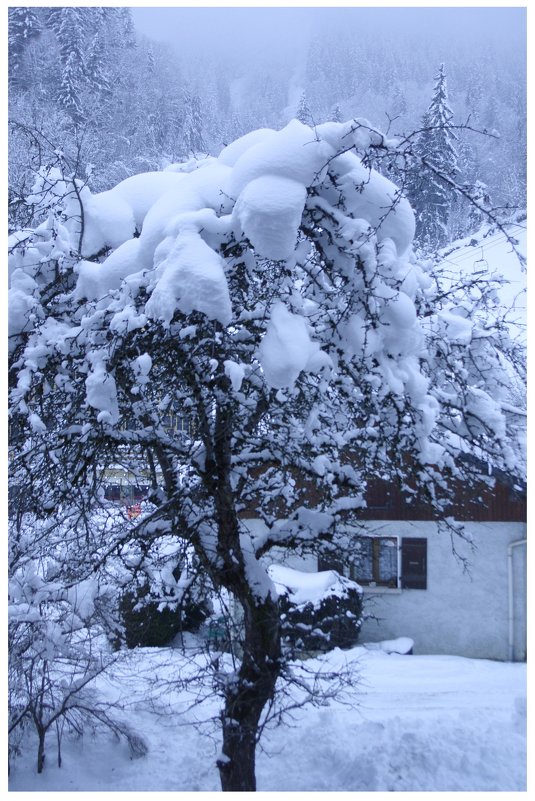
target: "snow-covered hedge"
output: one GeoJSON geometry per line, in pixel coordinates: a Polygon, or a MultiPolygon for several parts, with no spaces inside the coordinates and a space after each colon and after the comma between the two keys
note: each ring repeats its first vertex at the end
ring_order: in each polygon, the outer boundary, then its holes
{"type": "Polygon", "coordinates": [[[318,573],[306,573],[274,564],[268,569],[279,595],[279,604],[281,613],[282,642],[293,652],[325,652],[337,647],[348,648],[356,644],[362,622],[362,590],[359,585],[333,571],[326,571],[318,573]]]}
{"type": "Polygon", "coordinates": [[[180,631],[196,631],[208,617],[211,611],[209,601],[185,595],[180,604],[174,603],[166,604],[156,600],[151,600],[149,586],[145,584],[135,592],[131,591],[121,597],[120,612],[123,630],[122,636],[128,648],[143,647],[159,647],[168,645],[180,631]]]}

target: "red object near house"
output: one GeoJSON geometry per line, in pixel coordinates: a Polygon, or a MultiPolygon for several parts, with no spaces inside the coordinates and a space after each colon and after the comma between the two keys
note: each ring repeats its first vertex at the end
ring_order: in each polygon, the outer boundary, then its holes
{"type": "Polygon", "coordinates": [[[141,505],[138,503],[128,507],[127,510],[128,519],[133,519],[138,517],[141,513],[141,505]]]}

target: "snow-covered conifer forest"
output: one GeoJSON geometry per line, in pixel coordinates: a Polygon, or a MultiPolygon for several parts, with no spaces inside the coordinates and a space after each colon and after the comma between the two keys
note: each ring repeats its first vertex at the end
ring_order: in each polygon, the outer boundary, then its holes
{"type": "Polygon", "coordinates": [[[9,371],[10,438],[9,555],[9,742],[12,790],[43,790],[494,790],[524,790],[524,666],[445,657],[406,656],[414,644],[406,637],[368,650],[356,642],[367,609],[360,585],[342,571],[301,572],[281,564],[359,560],[359,527],[372,477],[396,486],[412,504],[423,504],[455,548],[471,538],[451,511],[453,485],[475,493],[497,473],[525,480],[525,336],[521,286],[512,299],[508,277],[497,271],[450,271],[456,250],[494,237],[525,275],[526,171],[525,55],[523,10],[452,9],[448,25],[435,27],[410,8],[405,26],[383,9],[266,9],[284,32],[280,40],[266,29],[261,47],[255,28],[219,26],[221,9],[191,9],[175,10],[176,42],[145,34],[142,13],[126,7],[9,7],[9,371]],[[458,694],[416,721],[409,711],[442,692],[458,694]],[[386,683],[403,719],[380,712],[386,683]],[[301,775],[285,776],[294,749],[301,775]],[[376,761],[359,741],[387,755],[376,761]],[[322,742],[338,772],[330,777],[322,742]],[[355,751],[346,751],[347,731],[355,736],[355,751]],[[475,672],[459,691],[458,675],[475,672]],[[369,718],[357,723],[368,700],[369,718]]]}

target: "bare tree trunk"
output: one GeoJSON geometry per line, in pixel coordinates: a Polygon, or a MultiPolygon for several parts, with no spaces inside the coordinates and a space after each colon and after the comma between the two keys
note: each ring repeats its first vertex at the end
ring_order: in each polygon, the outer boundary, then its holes
{"type": "Polygon", "coordinates": [[[37,773],[41,774],[43,770],[45,757],[45,741],[46,731],[43,729],[39,729],[38,734],[39,739],[38,743],[37,764],[37,773]]]}
{"type": "Polygon", "coordinates": [[[259,603],[245,607],[245,627],[244,654],[237,681],[228,690],[222,715],[223,737],[222,756],[218,762],[222,791],[256,791],[255,756],[259,724],[263,709],[273,696],[276,682],[280,672],[280,650],[279,617],[277,602],[269,598],[259,603]]]}

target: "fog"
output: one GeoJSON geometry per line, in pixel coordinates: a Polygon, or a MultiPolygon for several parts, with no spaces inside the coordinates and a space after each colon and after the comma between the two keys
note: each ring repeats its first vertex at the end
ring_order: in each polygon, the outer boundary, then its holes
{"type": "Polygon", "coordinates": [[[159,73],[167,92],[172,85],[178,97],[185,87],[200,98],[205,129],[204,142],[213,142],[213,150],[247,131],[264,126],[279,128],[299,113],[300,103],[305,102],[308,122],[317,123],[331,118],[335,111],[344,119],[359,115],[397,135],[416,130],[430,102],[439,64],[445,65],[450,103],[457,123],[469,122],[478,129],[500,132],[500,145],[466,135],[462,144],[479,179],[520,203],[525,184],[526,8],[484,7],[308,7],[173,7],[132,9],[132,18],[139,33],[147,37],[143,46],[162,51],[162,66],[168,54],[173,62],[173,79],[166,78],[163,66],[159,73]]]}
{"type": "Polygon", "coordinates": [[[158,8],[132,8],[133,19],[138,31],[153,39],[170,44],[180,52],[201,55],[208,51],[224,59],[275,58],[290,54],[298,57],[312,36],[338,29],[346,35],[349,31],[357,37],[395,38],[411,47],[434,43],[436,59],[446,58],[451,43],[486,42],[491,47],[516,53],[525,50],[526,8],[462,7],[362,7],[340,8],[304,7],[206,7],[200,8],[178,7],[158,8]]]}

